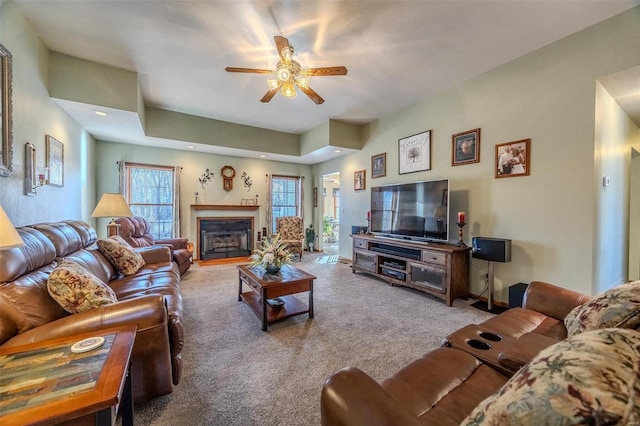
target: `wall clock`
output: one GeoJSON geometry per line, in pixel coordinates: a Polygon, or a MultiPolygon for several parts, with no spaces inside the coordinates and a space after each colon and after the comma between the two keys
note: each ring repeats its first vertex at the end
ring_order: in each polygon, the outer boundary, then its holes
{"type": "Polygon", "coordinates": [[[233,179],[235,176],[235,171],[233,167],[227,165],[221,168],[221,174],[223,178],[223,189],[227,191],[230,191],[233,187],[233,179]]]}

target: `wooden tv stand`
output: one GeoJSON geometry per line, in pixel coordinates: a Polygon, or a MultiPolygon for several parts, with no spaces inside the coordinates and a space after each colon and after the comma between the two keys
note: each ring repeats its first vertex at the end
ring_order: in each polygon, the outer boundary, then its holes
{"type": "Polygon", "coordinates": [[[461,247],[445,244],[409,241],[391,238],[383,238],[365,234],[353,234],[352,272],[359,271],[369,273],[385,280],[391,285],[399,285],[413,288],[444,300],[448,306],[452,306],[453,300],[457,298],[467,299],[469,291],[469,257],[470,247],[461,247]]]}

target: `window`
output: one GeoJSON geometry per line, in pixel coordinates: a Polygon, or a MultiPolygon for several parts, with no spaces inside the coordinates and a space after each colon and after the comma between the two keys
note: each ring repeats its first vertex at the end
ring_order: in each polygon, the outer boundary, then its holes
{"type": "Polygon", "coordinates": [[[333,216],[335,221],[339,221],[340,200],[340,195],[339,188],[333,188],[332,195],[333,193],[334,209],[333,216]]]}
{"type": "Polygon", "coordinates": [[[134,215],[143,217],[149,222],[152,235],[157,239],[171,238],[172,234],[173,218],[173,197],[174,168],[159,166],[135,164],[125,164],[126,194],[126,199],[134,215]]]}
{"type": "Polygon", "coordinates": [[[275,174],[272,179],[272,232],[276,232],[276,222],[278,217],[289,216],[299,216],[301,211],[301,193],[300,189],[301,181],[300,177],[275,176],[275,174]]]}

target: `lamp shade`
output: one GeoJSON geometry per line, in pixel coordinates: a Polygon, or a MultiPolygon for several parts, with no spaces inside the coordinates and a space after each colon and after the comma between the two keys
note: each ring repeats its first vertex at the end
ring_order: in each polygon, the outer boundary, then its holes
{"type": "Polygon", "coordinates": [[[104,193],[90,217],[131,217],[133,214],[122,195],[117,193],[104,193]]]}
{"type": "Polygon", "coordinates": [[[443,207],[437,207],[434,210],[434,212],[433,216],[437,218],[443,218],[447,216],[443,207]]]}
{"type": "Polygon", "coordinates": [[[3,250],[22,246],[25,244],[9,219],[2,207],[0,205],[0,250],[3,250]]]}

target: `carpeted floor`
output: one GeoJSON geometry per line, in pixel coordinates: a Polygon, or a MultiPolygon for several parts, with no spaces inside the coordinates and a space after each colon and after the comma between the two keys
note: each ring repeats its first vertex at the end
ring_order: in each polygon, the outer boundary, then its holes
{"type": "MultiPolygon", "coordinates": [[[[261,332],[259,320],[244,302],[238,302],[238,273],[235,265],[205,266],[194,265],[182,282],[186,336],[183,353],[184,367],[182,381],[170,395],[136,406],[136,424],[153,425],[313,425],[320,425],[320,392],[325,379],[343,366],[357,366],[377,380],[384,379],[414,359],[439,346],[443,337],[463,326],[485,320],[492,314],[469,307],[471,301],[456,300],[453,307],[448,307],[441,301],[408,288],[390,286],[384,282],[362,273],[352,274],[350,266],[340,262],[330,262],[322,253],[305,255],[303,261],[293,264],[318,277],[314,284],[315,319],[303,315],[270,325],[268,332],[261,332]]],[[[305,302],[308,296],[304,293],[297,296],[305,302]]]]}

